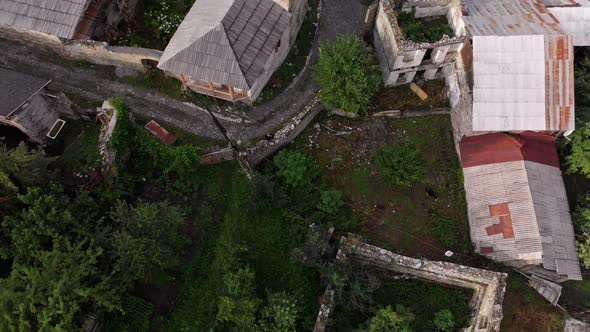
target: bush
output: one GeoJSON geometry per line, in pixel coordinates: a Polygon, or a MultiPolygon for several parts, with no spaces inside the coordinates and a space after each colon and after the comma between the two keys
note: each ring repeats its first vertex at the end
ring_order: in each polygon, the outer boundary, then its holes
{"type": "Polygon", "coordinates": [[[447,309],[445,309],[436,313],[434,319],[434,324],[439,331],[446,332],[451,332],[455,331],[455,320],[453,315],[451,311],[447,309]]]}
{"type": "Polygon", "coordinates": [[[565,158],[569,173],[580,173],[590,178],[590,122],[586,122],[582,127],[575,131],[571,137],[570,148],[570,154],[565,158]]]}
{"type": "Polygon", "coordinates": [[[346,112],[357,114],[364,114],[371,102],[373,97],[377,94],[382,85],[381,73],[373,58],[370,49],[358,38],[343,37],[333,41],[323,42],[320,48],[320,57],[314,69],[314,76],[321,87],[320,97],[327,106],[341,109],[346,112]]]}
{"type": "Polygon", "coordinates": [[[387,183],[394,186],[411,186],[420,180],[424,173],[424,161],[419,151],[410,145],[397,145],[395,146],[386,146],[382,152],[377,156],[376,161],[378,172],[382,179],[387,183]]]}
{"type": "Polygon", "coordinates": [[[310,185],[320,174],[320,169],[317,163],[309,156],[302,152],[282,150],[274,157],[273,161],[274,165],[278,168],[277,175],[284,180],[287,185],[294,188],[310,185]]]}
{"type": "Polygon", "coordinates": [[[584,200],[582,200],[575,210],[573,217],[576,228],[577,240],[578,254],[580,258],[581,264],[586,268],[590,268],[590,196],[586,196],[584,200]]]}
{"type": "Polygon", "coordinates": [[[320,201],[317,207],[319,210],[329,214],[335,214],[344,204],[342,198],[342,194],[340,191],[332,190],[322,191],[321,194],[320,201]]]}
{"type": "Polygon", "coordinates": [[[426,21],[415,17],[415,12],[402,12],[397,17],[398,24],[406,39],[420,43],[434,42],[440,40],[445,35],[452,37],[454,33],[446,18],[442,17],[426,21]]]}
{"type": "Polygon", "coordinates": [[[393,331],[400,332],[411,332],[410,325],[411,319],[409,319],[400,315],[393,310],[391,306],[387,306],[386,308],[380,309],[374,317],[369,320],[368,327],[368,332],[389,332],[393,331]]]}

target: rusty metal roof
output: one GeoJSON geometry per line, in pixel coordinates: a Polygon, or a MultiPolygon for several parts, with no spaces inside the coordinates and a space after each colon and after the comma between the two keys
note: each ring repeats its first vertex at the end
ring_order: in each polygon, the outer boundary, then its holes
{"type": "Polygon", "coordinates": [[[143,127],[147,130],[152,134],[160,139],[164,144],[169,145],[173,144],[176,140],[176,137],[168,132],[168,131],[159,125],[156,121],[152,120],[151,120],[143,127]]]}
{"type": "Polygon", "coordinates": [[[579,7],[553,7],[549,8],[550,12],[559,20],[561,29],[565,31],[568,35],[572,35],[574,38],[574,46],[590,46],[590,1],[583,6],[579,7]]]}
{"type": "Polygon", "coordinates": [[[581,272],[575,245],[575,237],[563,180],[552,136],[540,134],[526,133],[522,135],[510,135],[500,133],[463,138],[460,144],[471,236],[477,252],[494,260],[517,266],[532,264],[542,264],[545,269],[552,270],[571,279],[581,279],[581,272]]]}

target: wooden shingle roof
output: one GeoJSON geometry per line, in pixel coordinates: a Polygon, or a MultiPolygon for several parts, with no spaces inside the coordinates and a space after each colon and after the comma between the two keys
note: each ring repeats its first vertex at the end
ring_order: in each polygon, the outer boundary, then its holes
{"type": "Polygon", "coordinates": [[[36,31],[50,34],[65,38],[72,38],[80,21],[84,14],[91,0],[0,0],[0,25],[7,25],[17,28],[36,31]]]}
{"type": "Polygon", "coordinates": [[[263,73],[266,64],[277,47],[284,32],[289,28],[291,15],[273,0],[200,0],[195,3],[166,48],[158,66],[160,69],[185,75],[197,80],[214,82],[245,90],[249,90],[258,77],[263,73]]]}

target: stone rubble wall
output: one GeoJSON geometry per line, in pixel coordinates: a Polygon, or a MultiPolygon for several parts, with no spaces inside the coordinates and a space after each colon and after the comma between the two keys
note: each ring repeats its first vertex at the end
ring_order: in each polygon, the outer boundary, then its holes
{"type": "Polygon", "coordinates": [[[99,65],[110,65],[123,69],[138,72],[145,72],[147,68],[142,62],[145,60],[159,61],[163,51],[151,49],[129,47],[111,46],[104,42],[92,41],[87,41],[67,40],[48,34],[5,26],[0,26],[0,37],[9,40],[33,46],[48,51],[55,53],[64,58],[73,61],[80,60],[99,65]]]}
{"type": "Polygon", "coordinates": [[[463,331],[499,331],[502,318],[502,304],[506,287],[507,274],[494,272],[446,262],[438,262],[412,258],[404,256],[352,239],[341,237],[340,248],[337,255],[337,260],[344,262],[349,258],[358,259],[389,271],[412,275],[430,281],[475,290],[471,301],[472,315],[471,325],[463,331]]]}

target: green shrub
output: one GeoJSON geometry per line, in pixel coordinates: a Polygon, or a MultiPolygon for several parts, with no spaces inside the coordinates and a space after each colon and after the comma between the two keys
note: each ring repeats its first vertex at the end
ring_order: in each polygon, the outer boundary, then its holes
{"type": "Polygon", "coordinates": [[[342,37],[332,41],[323,42],[320,48],[320,57],[314,69],[314,77],[321,87],[320,97],[327,106],[341,109],[346,112],[363,115],[371,103],[372,99],[378,92],[382,85],[381,73],[373,58],[370,49],[358,38],[342,37]]]}
{"type": "Polygon", "coordinates": [[[317,208],[321,211],[325,212],[329,214],[333,214],[337,212],[344,204],[342,197],[342,192],[334,190],[329,190],[327,191],[322,191],[321,194],[320,201],[318,204],[317,208]]]}
{"type": "Polygon", "coordinates": [[[282,150],[274,157],[273,162],[277,169],[277,175],[284,180],[287,185],[295,188],[309,185],[320,175],[320,169],[316,161],[306,154],[301,152],[295,151],[282,150]]]}
{"type": "Polygon", "coordinates": [[[457,237],[458,230],[454,221],[448,218],[435,217],[434,223],[432,231],[434,236],[440,243],[449,248],[453,248],[459,244],[459,241],[457,237]]]}
{"type": "Polygon", "coordinates": [[[439,331],[446,332],[451,332],[455,331],[455,320],[453,315],[451,311],[447,309],[445,309],[435,313],[434,322],[434,324],[439,331]]]}
{"type": "Polygon", "coordinates": [[[387,184],[395,186],[404,186],[409,187],[419,181],[424,174],[425,165],[420,151],[409,145],[398,145],[394,146],[386,146],[380,154],[376,158],[376,163],[378,172],[381,177],[387,184]]]}
{"type": "Polygon", "coordinates": [[[411,319],[409,319],[400,315],[393,310],[391,306],[387,306],[386,308],[380,309],[374,317],[369,320],[368,327],[368,332],[389,332],[393,331],[400,332],[411,332],[410,325],[411,319]]]}
{"type": "Polygon", "coordinates": [[[580,173],[587,177],[590,177],[590,122],[586,122],[582,127],[577,129],[571,137],[570,148],[570,153],[566,157],[566,163],[569,173],[580,173]]]}
{"type": "Polygon", "coordinates": [[[590,268],[590,196],[586,196],[577,206],[573,215],[574,222],[576,229],[578,253],[582,265],[586,268],[590,268]]]}
{"type": "Polygon", "coordinates": [[[298,301],[284,291],[269,295],[267,304],[262,311],[262,318],[260,323],[262,332],[288,332],[295,331],[295,325],[299,314],[298,301]]]}
{"type": "Polygon", "coordinates": [[[455,35],[446,18],[442,17],[426,21],[415,17],[415,12],[403,12],[398,14],[397,18],[398,24],[406,39],[409,40],[420,43],[434,42],[440,40],[445,35],[451,37],[455,35]]]}

